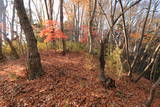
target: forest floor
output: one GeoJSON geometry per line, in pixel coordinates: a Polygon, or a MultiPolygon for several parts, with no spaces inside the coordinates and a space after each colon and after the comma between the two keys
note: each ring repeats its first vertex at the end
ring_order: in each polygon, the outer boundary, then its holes
{"type": "MultiPolygon", "coordinates": [[[[130,82],[126,76],[116,80],[117,89],[107,90],[103,88],[98,78],[97,60],[85,53],[78,53],[74,52],[70,53],[63,57],[59,52],[56,52],[53,50],[46,51],[41,52],[41,57],[43,66],[45,73],[45,75],[38,79],[34,80],[27,80],[24,72],[26,71],[25,64],[25,58],[21,58],[17,60],[11,60],[1,63],[0,64],[0,107],[142,107],[147,98],[149,94],[149,90],[151,86],[151,84],[148,80],[144,79],[140,80],[137,84],[130,82]]],[[[160,91],[157,91],[154,102],[153,103],[153,107],[160,107],[160,91]]]]}

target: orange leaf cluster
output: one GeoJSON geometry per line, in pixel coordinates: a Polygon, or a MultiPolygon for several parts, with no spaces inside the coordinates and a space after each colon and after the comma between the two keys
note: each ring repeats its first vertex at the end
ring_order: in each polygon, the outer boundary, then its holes
{"type": "MultiPolygon", "coordinates": [[[[134,33],[130,35],[132,36],[130,37],[135,38],[140,38],[141,35],[138,33],[134,33]]],[[[153,36],[152,34],[144,34],[144,37],[148,37],[153,36]]]]}
{"type": "Polygon", "coordinates": [[[57,22],[56,21],[48,20],[44,23],[45,25],[44,29],[41,30],[43,31],[41,31],[39,36],[43,38],[45,38],[44,42],[48,42],[56,39],[62,38],[66,39],[69,37],[63,33],[56,25],[57,25],[57,22]]]}

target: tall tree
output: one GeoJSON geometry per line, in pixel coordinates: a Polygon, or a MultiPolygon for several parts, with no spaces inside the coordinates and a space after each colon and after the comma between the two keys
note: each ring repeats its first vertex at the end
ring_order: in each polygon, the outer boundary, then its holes
{"type": "MultiPolygon", "coordinates": [[[[1,0],[0,3],[0,11],[1,9],[0,14],[0,24],[2,23],[3,19],[3,12],[4,6],[4,2],[1,0]]],[[[3,58],[2,49],[2,35],[4,34],[0,33],[0,60],[4,59],[3,58]]],[[[2,25],[0,25],[0,30],[2,31],[2,25]]]]}
{"type": "Polygon", "coordinates": [[[89,30],[88,28],[89,32],[89,53],[92,53],[92,48],[93,44],[92,41],[93,43],[93,38],[92,31],[93,23],[94,19],[97,6],[97,0],[94,0],[94,2],[93,13],[91,10],[92,5],[90,4],[92,4],[92,0],[89,0],[89,6],[90,10],[89,8],[90,13],[89,17],[90,15],[89,22],[88,26],[89,24],[89,30]]]}
{"type": "Polygon", "coordinates": [[[128,7],[121,13],[117,16],[115,16],[115,9],[110,20],[112,20],[112,25],[110,25],[108,20],[108,16],[105,12],[102,6],[102,3],[99,1],[98,3],[103,13],[103,14],[108,22],[109,26],[109,30],[108,31],[105,35],[105,37],[106,38],[102,39],[100,46],[99,58],[100,66],[100,70],[99,75],[100,73],[100,79],[105,87],[110,87],[108,88],[113,87],[115,87],[115,83],[114,80],[107,75],[105,75],[105,59],[106,51],[108,44],[109,40],[109,36],[114,32],[112,32],[114,27],[122,15],[128,11],[130,9],[139,3],[141,0],[138,0],[132,4],[128,7]]]}
{"type": "Polygon", "coordinates": [[[49,20],[53,20],[53,10],[54,0],[44,0],[46,10],[47,16],[48,21],[49,20]],[[47,3],[47,1],[48,1],[48,2],[47,3]]]}
{"type": "MultiPolygon", "coordinates": [[[[64,32],[63,17],[64,19],[63,12],[63,5],[64,1],[62,0],[60,0],[60,21],[61,31],[64,32]]],[[[67,54],[66,53],[66,44],[64,39],[62,37],[63,50],[63,55],[67,54]]]]}
{"type": "Polygon", "coordinates": [[[2,33],[0,33],[0,62],[3,58],[2,49],[2,33]]]}
{"type": "Polygon", "coordinates": [[[129,43],[129,38],[128,33],[126,27],[126,23],[125,16],[124,9],[123,5],[122,0],[119,0],[120,6],[123,14],[122,15],[123,29],[125,41],[125,49],[127,57],[127,63],[129,67],[129,71],[130,71],[128,75],[131,77],[132,77],[131,62],[130,64],[129,57],[129,45],[128,41],[129,43]]]}
{"type": "MultiPolygon", "coordinates": [[[[0,34],[1,32],[1,38],[0,42],[1,42],[0,44],[2,44],[2,35],[3,36],[5,41],[9,44],[9,46],[11,49],[11,54],[15,59],[19,58],[18,54],[15,48],[12,43],[12,40],[11,40],[7,37],[8,35],[6,31],[6,9],[8,5],[8,1],[7,0],[4,2],[3,0],[1,4],[2,5],[1,8],[2,12],[1,10],[1,16],[2,16],[0,21],[1,25],[0,34]]],[[[12,23],[15,21],[12,21],[11,26],[11,39],[13,39],[13,28],[14,24],[12,23]]],[[[0,53],[2,53],[2,47],[0,50],[1,52],[0,53]]],[[[13,15],[14,13],[14,8],[13,10],[13,15]]],[[[14,20],[14,17],[13,18],[14,20]]]]}
{"type": "Polygon", "coordinates": [[[2,47],[2,33],[0,33],[0,62],[3,58],[2,47]]]}
{"type": "Polygon", "coordinates": [[[38,50],[37,45],[37,41],[34,34],[31,24],[29,21],[28,17],[26,13],[26,11],[24,7],[24,3],[23,0],[15,0],[15,5],[17,12],[20,22],[20,24],[22,28],[24,31],[27,43],[28,48],[27,59],[27,65],[29,72],[29,79],[34,79],[42,75],[43,73],[42,65],[41,64],[41,60],[38,50]]]}

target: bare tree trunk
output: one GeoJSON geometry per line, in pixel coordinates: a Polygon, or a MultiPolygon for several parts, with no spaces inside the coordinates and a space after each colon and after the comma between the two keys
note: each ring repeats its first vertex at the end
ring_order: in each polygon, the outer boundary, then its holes
{"type": "Polygon", "coordinates": [[[89,30],[88,28],[89,32],[89,53],[92,53],[93,49],[93,38],[92,31],[93,23],[94,19],[97,6],[97,0],[94,0],[94,2],[93,13],[91,10],[92,10],[91,6],[92,2],[92,0],[90,0],[89,6],[90,4],[89,8],[90,6],[90,10],[88,11],[92,12],[90,13],[89,26],[89,30]]]}
{"type": "MultiPolygon", "coordinates": [[[[155,72],[158,66],[159,62],[158,62],[160,58],[160,55],[158,55],[153,64],[150,75],[150,81],[153,81],[151,82],[155,81],[154,78],[155,72]]],[[[159,54],[160,54],[160,53],[159,52],[159,54]]]]}
{"type": "MultiPolygon", "coordinates": [[[[3,58],[2,49],[2,33],[0,33],[0,62],[3,58]]],[[[2,16],[3,12],[1,10],[0,12],[0,24],[2,21],[2,16]]],[[[3,1],[0,1],[0,9],[3,9],[3,1]]],[[[3,29],[1,28],[0,28],[1,31],[3,29]]]]}
{"type": "Polygon", "coordinates": [[[78,41],[77,32],[77,26],[76,28],[77,24],[77,20],[76,17],[77,9],[75,4],[73,4],[74,12],[73,24],[74,28],[74,37],[75,35],[74,40],[77,41],[78,41]]]}
{"type": "Polygon", "coordinates": [[[3,58],[2,47],[2,33],[0,33],[0,62],[3,58]]]}
{"type": "Polygon", "coordinates": [[[17,30],[13,33],[17,36],[15,37],[18,37],[19,50],[20,50],[21,55],[25,56],[23,55],[25,55],[25,51],[22,41],[22,28],[20,29],[20,33],[19,35],[16,31],[18,30],[16,29],[17,30]]]}
{"type": "Polygon", "coordinates": [[[129,43],[128,38],[128,33],[126,28],[126,24],[124,12],[124,8],[121,0],[119,0],[121,8],[123,15],[122,13],[123,26],[124,36],[125,40],[125,44],[126,50],[125,48],[127,57],[127,62],[129,67],[129,71],[130,71],[128,75],[129,75],[130,79],[132,77],[132,73],[131,66],[129,59],[129,45],[128,41],[129,43]]]}
{"type": "MultiPolygon", "coordinates": [[[[136,1],[136,2],[132,4],[121,13],[115,18],[113,17],[114,20],[113,21],[111,26],[110,27],[108,34],[106,35],[107,39],[106,37],[103,41],[102,39],[100,53],[99,57],[100,67],[100,79],[105,87],[107,88],[110,87],[115,87],[115,81],[112,79],[108,77],[106,77],[104,72],[105,66],[105,51],[106,47],[105,46],[108,40],[108,38],[113,29],[114,26],[122,15],[126,12],[131,8],[140,2],[142,0],[140,0],[136,1]]],[[[104,10],[100,2],[98,2],[99,5],[106,19],[107,20],[108,20],[107,15],[104,10]]],[[[114,11],[113,13],[115,13],[114,11]]]]}
{"type": "Polygon", "coordinates": [[[12,41],[6,36],[8,35],[3,32],[0,31],[2,33],[3,33],[4,37],[4,40],[8,42],[9,46],[11,49],[11,55],[15,58],[13,59],[18,59],[19,57],[19,56],[15,48],[12,43],[12,41]]]}
{"type": "Polygon", "coordinates": [[[156,87],[157,89],[160,84],[160,76],[159,78],[156,82],[155,85],[154,83],[150,91],[150,94],[147,100],[145,105],[147,106],[145,107],[151,107],[151,105],[153,101],[156,90],[156,87]]]}
{"type": "Polygon", "coordinates": [[[157,9],[160,3],[160,1],[158,0],[157,0],[154,5],[152,12],[152,14],[149,24],[148,23],[148,28],[150,28],[152,23],[157,9]]]}
{"type": "MultiPolygon", "coordinates": [[[[136,54],[133,61],[131,65],[131,71],[129,71],[131,75],[132,70],[133,71],[135,70],[133,69],[136,65],[136,62],[140,59],[138,59],[141,52],[141,47],[144,36],[145,31],[148,19],[151,7],[152,0],[150,0],[149,3],[147,12],[144,22],[141,34],[140,41],[138,45],[136,54]]],[[[137,66],[139,66],[138,64],[137,66]]]]}
{"type": "Polygon", "coordinates": [[[106,89],[111,88],[116,88],[115,84],[115,80],[114,80],[108,76],[106,75],[105,74],[105,48],[106,50],[105,43],[103,42],[99,45],[101,46],[100,51],[99,59],[100,65],[99,76],[100,80],[102,83],[102,84],[106,89]]]}
{"type": "Polygon", "coordinates": [[[13,3],[13,11],[12,16],[11,29],[11,42],[13,40],[14,36],[14,28],[15,16],[15,5],[13,3]]]}
{"type": "MultiPolygon", "coordinates": [[[[65,1],[61,0],[60,1],[60,19],[61,31],[64,33],[63,18],[64,17],[63,14],[63,2],[65,1]]],[[[64,38],[62,38],[63,51],[63,55],[67,54],[66,53],[66,44],[64,38]]]]}
{"type": "Polygon", "coordinates": [[[44,0],[46,11],[48,20],[53,20],[53,10],[54,0],[44,0]],[[48,1],[48,2],[47,3],[47,1],[48,1]]]}
{"type": "Polygon", "coordinates": [[[78,7],[77,5],[78,9],[77,18],[78,16],[77,21],[77,36],[79,42],[80,32],[79,26],[80,24],[80,3],[79,2],[81,1],[78,1],[78,7]]]}
{"type": "Polygon", "coordinates": [[[31,4],[31,0],[28,1],[29,13],[29,18],[31,24],[32,22],[32,11],[31,4]]]}
{"type": "MultiPolygon", "coordinates": [[[[2,9],[0,22],[2,22],[3,26],[0,30],[0,33],[3,34],[4,40],[6,40],[8,43],[11,49],[11,55],[13,55],[13,57],[17,59],[18,58],[19,58],[18,54],[17,54],[16,50],[13,45],[11,41],[7,38],[6,29],[6,14],[5,16],[6,12],[6,9],[8,5],[8,1],[6,0],[6,6],[5,6],[3,1],[1,4],[3,8],[2,7],[1,11],[2,9]]],[[[13,22],[14,22],[12,19],[12,26],[10,27],[12,28],[14,24],[13,22]]],[[[13,34],[13,28],[12,30],[11,28],[11,32],[12,33],[10,34],[13,34]]],[[[13,16],[14,14],[14,8],[13,10],[13,16]]],[[[1,36],[1,40],[0,41],[2,40],[2,34],[1,36]]],[[[10,36],[12,37],[11,38],[14,36],[12,35],[10,36]]],[[[14,15],[13,18],[14,20],[14,15]]]]}
{"type": "Polygon", "coordinates": [[[14,46],[13,45],[12,41],[14,40],[14,28],[15,14],[15,4],[13,4],[13,11],[12,16],[11,29],[11,40],[8,38],[6,34],[4,34],[4,38],[8,43],[11,49],[11,56],[12,54],[14,58],[17,59],[19,58],[19,56],[14,46]]]}
{"type": "Polygon", "coordinates": [[[49,0],[48,4],[49,2],[49,19],[52,20],[53,20],[53,8],[54,0],[49,0]]]}
{"type": "Polygon", "coordinates": [[[43,74],[43,68],[42,70],[41,60],[38,50],[37,45],[37,41],[34,34],[32,27],[27,16],[24,6],[23,0],[15,0],[15,5],[17,12],[20,22],[21,26],[24,31],[27,43],[28,49],[27,61],[27,65],[29,72],[29,79],[35,79],[39,77],[43,74]]]}
{"type": "MultiPolygon", "coordinates": [[[[8,43],[11,49],[11,54],[16,60],[17,58],[18,60],[19,56],[15,48],[12,43],[12,40],[11,40],[7,37],[6,28],[6,9],[8,5],[8,1],[6,0],[6,6],[4,6],[3,13],[3,20],[2,18],[3,22],[3,28],[0,32],[1,33],[3,34],[4,40],[6,40],[8,43]]],[[[14,17],[15,11],[14,9],[16,8],[13,6],[13,14],[11,26],[11,37],[13,40],[14,36],[13,31],[14,21],[14,19],[15,15],[14,17]]]]}
{"type": "Polygon", "coordinates": [[[50,18],[48,9],[47,0],[44,0],[46,11],[48,20],[50,18]]]}
{"type": "MultiPolygon", "coordinates": [[[[155,50],[155,51],[150,59],[150,63],[146,66],[143,72],[139,75],[137,79],[134,80],[135,83],[139,81],[144,75],[146,72],[147,70],[148,72],[148,70],[151,66],[155,66],[153,65],[156,60],[158,59],[159,55],[160,47],[160,43],[155,50]]],[[[158,62],[157,61],[157,63],[158,63],[158,62]]]]}
{"type": "Polygon", "coordinates": [[[43,21],[41,14],[38,9],[37,5],[34,0],[32,0],[33,5],[35,6],[35,10],[38,18],[37,21],[41,24],[43,21]]]}
{"type": "MultiPolygon", "coordinates": [[[[48,20],[53,20],[53,10],[54,0],[44,0],[46,9],[47,17],[48,20]],[[48,1],[48,2],[47,3],[47,1],[48,1]],[[48,7],[49,7],[49,8],[48,9],[48,7]]],[[[52,40],[52,47],[53,49],[56,45],[56,41],[54,40],[52,40]]],[[[46,44],[47,44],[47,43],[46,42],[46,44]]]]}
{"type": "MultiPolygon", "coordinates": [[[[4,11],[3,11],[5,7],[4,4],[5,3],[1,0],[0,3],[0,11],[1,9],[0,14],[0,23],[2,23],[3,19],[3,17],[4,11]]],[[[2,51],[2,38],[3,34],[1,32],[0,35],[0,62],[4,57],[2,51]]],[[[2,27],[0,27],[0,31],[2,31],[2,27]]]]}

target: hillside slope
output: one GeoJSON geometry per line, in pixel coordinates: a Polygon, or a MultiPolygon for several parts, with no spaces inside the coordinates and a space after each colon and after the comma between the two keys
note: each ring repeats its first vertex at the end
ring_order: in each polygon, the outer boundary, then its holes
{"type": "MultiPolygon", "coordinates": [[[[0,64],[0,107],[143,107],[143,104],[149,94],[149,89],[151,86],[150,82],[144,79],[143,79],[137,84],[130,82],[126,77],[122,77],[122,79],[116,81],[117,88],[113,90],[106,90],[102,87],[98,78],[98,72],[96,68],[91,66],[89,59],[86,57],[85,53],[70,53],[64,56],[53,50],[41,52],[42,62],[45,73],[45,75],[39,79],[28,81],[24,75],[24,71],[26,71],[25,64],[25,57],[18,60],[12,61],[8,61],[0,64]]],[[[156,98],[154,101],[153,107],[160,107],[160,92],[157,92],[156,98]]]]}

